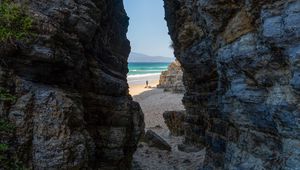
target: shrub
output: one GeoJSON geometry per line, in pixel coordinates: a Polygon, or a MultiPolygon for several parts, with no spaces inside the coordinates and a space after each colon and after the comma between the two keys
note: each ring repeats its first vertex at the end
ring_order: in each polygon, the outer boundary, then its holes
{"type": "MultiPolygon", "coordinates": [[[[7,142],[3,141],[1,141],[0,144],[0,168],[7,169],[20,170],[24,170],[26,169],[21,161],[19,161],[18,156],[11,150],[12,148],[7,142]]],[[[6,135],[4,134],[10,134],[14,133],[15,127],[15,126],[7,121],[7,120],[0,118],[0,134],[2,137],[6,135]]]]}
{"type": "Polygon", "coordinates": [[[0,153],[3,152],[7,151],[9,147],[7,144],[0,143],[0,153]]]}
{"type": "Polygon", "coordinates": [[[12,102],[16,100],[16,97],[12,95],[6,90],[4,88],[0,87],[0,101],[11,101],[12,102]]]}
{"type": "Polygon", "coordinates": [[[29,16],[28,11],[24,5],[17,3],[15,3],[11,0],[2,0],[2,2],[0,5],[0,42],[10,41],[15,40],[23,40],[27,38],[30,34],[30,30],[32,27],[32,23],[33,21],[31,17],[29,16]]]}
{"type": "Polygon", "coordinates": [[[14,131],[15,127],[15,126],[6,121],[7,120],[0,119],[0,134],[1,132],[12,133],[14,131]]]}
{"type": "MultiPolygon", "coordinates": [[[[5,136],[9,138],[14,134],[16,127],[6,119],[0,117],[0,137],[1,135],[0,142],[0,167],[4,168],[5,169],[12,169],[21,170],[25,169],[22,164],[22,162],[20,162],[17,155],[11,150],[12,146],[8,144],[10,143],[5,139],[5,136]]],[[[15,101],[16,98],[12,95],[8,93],[8,91],[1,87],[0,88],[0,102],[10,101],[15,101]]]]}

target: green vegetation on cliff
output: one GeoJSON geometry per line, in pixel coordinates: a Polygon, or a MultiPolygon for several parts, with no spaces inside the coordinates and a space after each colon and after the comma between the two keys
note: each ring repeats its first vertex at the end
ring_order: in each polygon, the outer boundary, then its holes
{"type": "MultiPolygon", "coordinates": [[[[14,2],[13,0],[0,0],[0,44],[7,43],[13,43],[16,41],[26,41],[32,35],[31,30],[33,21],[29,14],[27,7],[23,4],[14,2]]],[[[16,127],[8,120],[6,115],[2,113],[0,116],[0,169],[5,169],[24,170],[23,165],[20,161],[16,153],[16,148],[14,147],[13,140],[15,132],[16,127]]],[[[0,103],[3,103],[5,105],[16,101],[16,97],[11,94],[6,88],[0,87],[0,103]]]]}
{"type": "Polygon", "coordinates": [[[8,91],[1,87],[0,88],[0,101],[14,101],[16,99],[15,96],[11,95],[8,91]]]}
{"type": "Polygon", "coordinates": [[[2,118],[0,118],[0,134],[2,137],[0,140],[0,167],[4,168],[5,169],[13,169],[20,170],[24,169],[22,164],[18,159],[16,155],[10,150],[12,149],[7,140],[6,142],[5,137],[8,136],[9,136],[14,133],[15,129],[15,126],[12,124],[8,122],[9,121],[2,118]]]}
{"type": "MultiPolygon", "coordinates": [[[[0,169],[2,168],[7,169],[22,170],[24,169],[22,164],[19,160],[12,147],[11,143],[9,139],[12,137],[15,132],[16,127],[11,123],[2,115],[1,114],[0,121],[0,137],[1,135],[0,142],[0,169]]],[[[16,98],[12,95],[6,90],[4,88],[0,87],[0,102],[14,102],[16,98]]]]}
{"type": "Polygon", "coordinates": [[[30,29],[32,28],[32,24],[33,20],[32,19],[29,15],[26,6],[19,3],[15,3],[11,0],[4,0],[1,2],[0,0],[0,42],[2,42],[14,40],[22,40],[27,38],[30,34],[30,29]]]}

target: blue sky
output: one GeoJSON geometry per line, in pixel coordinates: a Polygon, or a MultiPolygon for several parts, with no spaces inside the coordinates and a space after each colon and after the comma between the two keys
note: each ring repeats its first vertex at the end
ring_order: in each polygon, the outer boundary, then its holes
{"type": "Polygon", "coordinates": [[[146,54],[146,55],[157,56],[173,57],[173,50],[169,47],[171,43],[170,36],[169,38],[166,22],[164,19],[165,14],[164,16],[163,0],[124,0],[125,9],[130,19],[129,29],[127,35],[131,43],[132,51],[135,52],[146,54]]]}

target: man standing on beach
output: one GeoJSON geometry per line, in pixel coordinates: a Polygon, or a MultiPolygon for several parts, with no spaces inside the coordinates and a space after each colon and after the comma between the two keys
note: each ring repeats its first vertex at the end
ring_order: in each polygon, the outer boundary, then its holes
{"type": "Polygon", "coordinates": [[[148,80],[146,80],[146,84],[145,88],[148,88],[148,80]]]}

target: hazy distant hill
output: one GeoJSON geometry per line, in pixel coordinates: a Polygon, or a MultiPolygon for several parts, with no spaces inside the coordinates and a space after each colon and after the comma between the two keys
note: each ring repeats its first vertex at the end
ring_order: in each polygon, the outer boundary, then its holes
{"type": "Polygon", "coordinates": [[[155,56],[150,56],[143,54],[132,52],[131,53],[129,57],[128,62],[165,62],[170,63],[174,61],[176,59],[174,58],[169,57],[155,56]]]}

